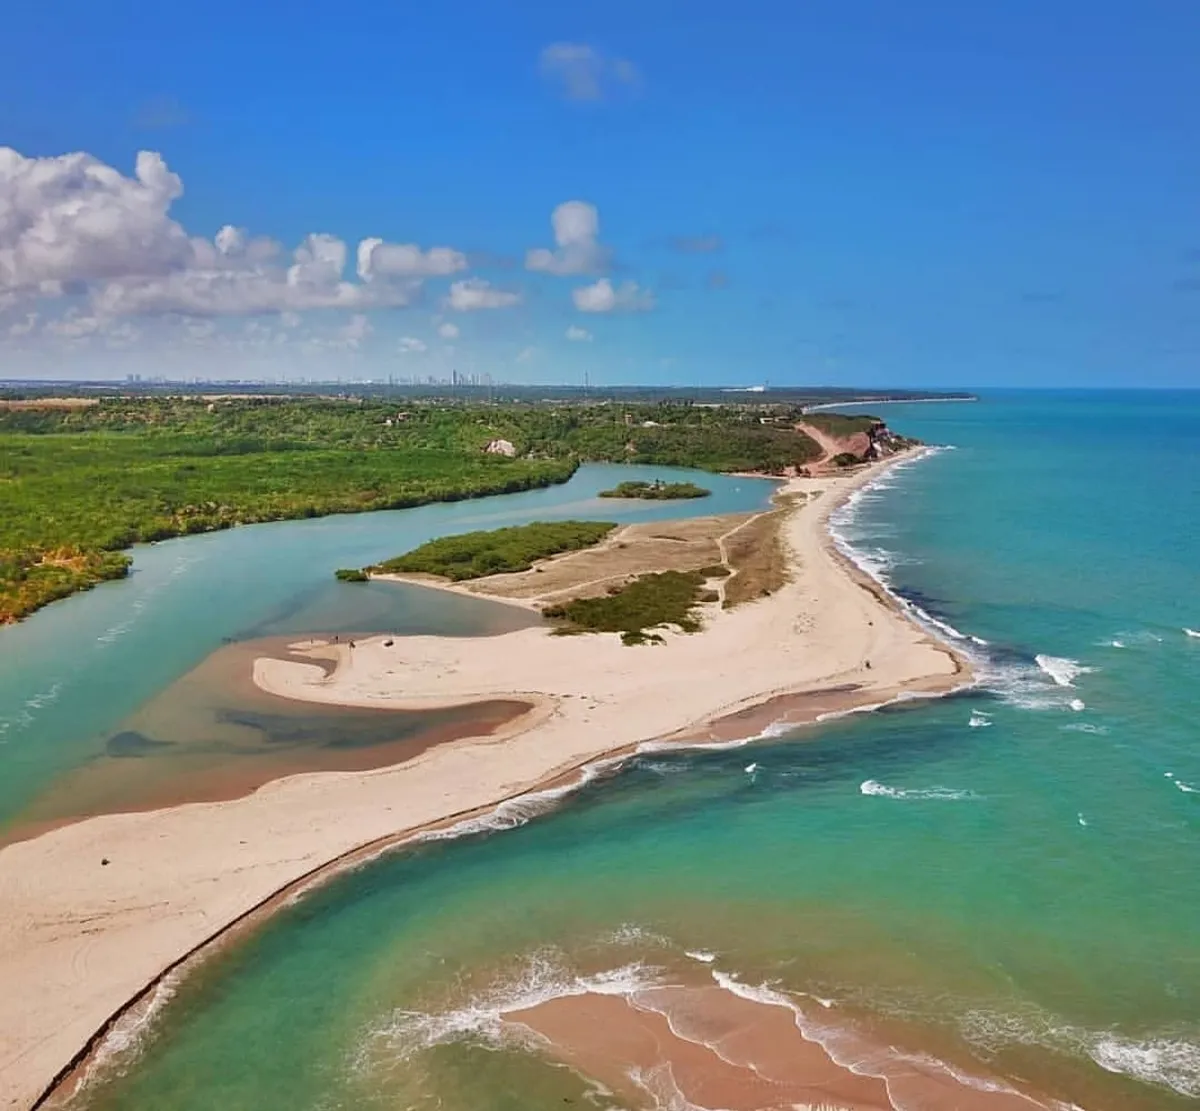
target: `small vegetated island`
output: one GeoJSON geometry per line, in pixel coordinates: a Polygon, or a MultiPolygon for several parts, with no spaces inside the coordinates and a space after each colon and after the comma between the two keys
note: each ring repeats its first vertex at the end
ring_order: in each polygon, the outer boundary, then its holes
{"type": "Polygon", "coordinates": [[[486,531],[477,531],[435,539],[407,553],[368,568],[368,572],[387,573],[428,574],[459,582],[489,575],[530,570],[536,561],[596,544],[617,527],[612,523],[569,520],[556,522],[541,522],[486,531]]]}
{"type": "MultiPolygon", "coordinates": [[[[364,395],[228,394],[213,392],[130,392],[127,387],[97,390],[85,398],[0,390],[0,624],[15,621],[58,598],[128,573],[131,561],[124,551],[134,544],[266,521],[408,507],[523,490],[567,481],[581,462],[616,462],[785,475],[831,459],[830,443],[862,460],[894,440],[878,418],[806,413],[805,404],[831,399],[792,390],[785,400],[686,397],[677,391],[657,399],[635,392],[597,398],[515,392],[499,402],[486,396],[364,395]]],[[[635,490],[623,482],[612,496],[661,498],[701,496],[686,483],[643,484],[635,490]]]]}
{"type": "MultiPolygon", "coordinates": [[[[619,632],[625,644],[661,643],[663,638],[651,630],[671,625],[687,633],[701,628],[697,607],[702,603],[721,601],[721,594],[709,585],[730,575],[730,569],[719,563],[696,569],[662,571],[622,577],[597,591],[585,589],[596,584],[583,582],[584,594],[541,607],[542,614],[556,624],[555,633],[619,632]]],[[[458,584],[491,576],[541,572],[540,563],[566,553],[591,548],[610,538],[617,526],[606,522],[567,521],[541,522],[436,539],[402,555],[359,571],[336,571],[338,579],[358,581],[375,574],[430,575],[458,584]]]]}
{"type": "Polygon", "coordinates": [[[621,499],[663,500],[682,500],[706,497],[712,495],[710,490],[690,482],[668,483],[656,480],[652,482],[640,481],[628,481],[622,482],[612,489],[601,491],[598,496],[602,498],[621,499]]]}

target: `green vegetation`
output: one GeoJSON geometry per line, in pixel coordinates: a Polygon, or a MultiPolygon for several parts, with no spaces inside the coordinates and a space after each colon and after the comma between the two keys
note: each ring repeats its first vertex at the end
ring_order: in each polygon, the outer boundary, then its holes
{"type": "Polygon", "coordinates": [[[335,576],[338,581],[356,583],[369,581],[369,576],[364,570],[358,569],[339,569],[335,572],[335,576]]]}
{"type": "Polygon", "coordinates": [[[834,412],[818,412],[804,415],[804,421],[819,431],[837,439],[845,439],[857,433],[869,433],[872,429],[882,425],[883,421],[879,417],[870,415],[847,415],[834,412]]]}
{"type": "Polygon", "coordinates": [[[581,461],[600,461],[780,473],[820,457],[820,447],[793,426],[803,415],[798,403],[705,405],[682,401],[611,400],[603,403],[463,402],[414,398],[246,396],[121,396],[115,392],[96,394],[96,405],[35,400],[20,406],[0,401],[0,623],[18,619],[48,602],[126,573],[130,560],[120,552],[132,544],[249,523],[408,506],[523,490],[565,481],[581,461]],[[513,442],[517,458],[488,455],[484,449],[495,438],[513,442]]]}
{"type": "Polygon", "coordinates": [[[421,505],[430,502],[512,492],[564,481],[575,471],[573,459],[512,460],[446,448],[408,450],[382,440],[375,419],[367,420],[358,406],[231,402],[224,414],[199,401],[138,400],[103,404],[83,410],[0,410],[0,623],[17,620],[49,602],[126,574],[131,560],[120,551],[133,544],[256,522],[421,505]]]}
{"type": "Polygon", "coordinates": [[[469,580],[495,574],[528,570],[535,561],[560,553],[590,547],[608,535],[617,526],[611,523],[576,521],[539,522],[487,531],[478,531],[435,539],[401,556],[382,562],[368,570],[387,573],[428,573],[456,581],[469,580]]]}
{"type": "Polygon", "coordinates": [[[544,609],[544,616],[562,623],[558,632],[565,634],[591,631],[619,632],[625,645],[662,642],[662,637],[649,630],[671,624],[688,633],[700,630],[700,621],[694,609],[698,602],[716,600],[716,593],[706,590],[706,574],[702,571],[667,571],[642,575],[621,587],[612,587],[606,596],[578,599],[544,609]]]}
{"type": "Polygon", "coordinates": [[[852,452],[842,452],[833,456],[832,460],[833,464],[839,467],[846,467],[856,465],[864,461],[859,456],[852,452]]]}
{"type": "Polygon", "coordinates": [[[711,491],[690,482],[665,483],[659,480],[653,482],[635,481],[620,482],[614,489],[601,491],[598,496],[604,498],[618,498],[656,500],[677,500],[699,498],[709,496],[711,491]]]}

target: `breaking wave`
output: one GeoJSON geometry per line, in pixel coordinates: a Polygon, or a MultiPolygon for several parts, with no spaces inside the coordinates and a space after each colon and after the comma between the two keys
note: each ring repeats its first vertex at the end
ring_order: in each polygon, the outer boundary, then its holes
{"type": "Polygon", "coordinates": [[[895,587],[888,573],[892,568],[912,561],[870,543],[867,532],[856,525],[861,509],[877,500],[879,493],[893,487],[897,472],[951,448],[929,448],[910,459],[897,464],[878,479],[865,484],[830,515],[829,530],[838,551],[861,571],[873,578],[904,612],[928,633],[950,644],[969,660],[982,686],[1010,705],[1029,710],[1084,710],[1083,701],[1063,695],[1077,676],[1091,670],[1074,660],[1046,655],[1030,656],[994,649],[986,639],[961,630],[918,600],[895,587]]]}
{"type": "Polygon", "coordinates": [[[1186,783],[1181,780],[1172,772],[1165,772],[1164,777],[1171,781],[1177,789],[1186,794],[1200,794],[1200,788],[1191,784],[1186,783]]]}
{"type": "Polygon", "coordinates": [[[1072,659],[1040,654],[1035,657],[1035,661],[1040,669],[1053,680],[1055,684],[1061,687],[1072,687],[1076,678],[1093,670],[1072,659]]]}
{"type": "Polygon", "coordinates": [[[504,1021],[507,1014],[530,1009],[555,999],[588,994],[630,996],[642,989],[658,986],[658,970],[637,962],[588,976],[571,971],[556,950],[546,949],[527,959],[512,976],[502,978],[463,1005],[440,1012],[395,1010],[383,1024],[370,1033],[360,1049],[358,1066],[368,1068],[375,1054],[382,1050],[391,1061],[403,1061],[434,1046],[470,1039],[494,1046],[527,1046],[528,1037],[517,1024],[504,1021]]]}
{"type": "Polygon", "coordinates": [[[923,788],[904,789],[885,785],[869,778],[860,785],[860,793],[866,796],[886,797],[891,799],[954,801],[980,799],[979,795],[971,791],[938,786],[923,788]]]}
{"type": "Polygon", "coordinates": [[[1137,1038],[1111,1030],[1091,1030],[1073,1025],[1038,1009],[1031,1009],[1022,1014],[1000,1014],[976,1010],[967,1013],[960,1024],[964,1036],[974,1045],[992,1053],[1013,1045],[1035,1046],[1078,1057],[1086,1057],[1108,1072],[1121,1074],[1142,1082],[1168,1088],[1185,1097],[1200,1098],[1200,1045],[1195,1032],[1163,1031],[1137,1038]]]}

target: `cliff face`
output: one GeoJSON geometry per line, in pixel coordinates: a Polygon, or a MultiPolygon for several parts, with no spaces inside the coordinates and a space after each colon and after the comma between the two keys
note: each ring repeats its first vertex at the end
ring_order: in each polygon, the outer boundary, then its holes
{"type": "Polygon", "coordinates": [[[868,432],[869,443],[865,449],[865,458],[872,459],[885,458],[917,443],[916,440],[895,433],[880,419],[868,432]]]}
{"type": "Polygon", "coordinates": [[[844,433],[834,422],[827,419],[819,423],[802,422],[796,426],[817,442],[823,450],[824,456],[808,469],[814,474],[860,463],[886,458],[916,442],[891,431],[883,420],[876,418],[859,418],[852,423],[847,421],[844,433]]]}

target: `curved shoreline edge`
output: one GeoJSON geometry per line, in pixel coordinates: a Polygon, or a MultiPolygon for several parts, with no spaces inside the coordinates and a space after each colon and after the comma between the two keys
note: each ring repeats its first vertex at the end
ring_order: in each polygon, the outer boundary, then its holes
{"type": "MultiPolygon", "coordinates": [[[[332,675],[314,681],[312,665],[258,660],[254,678],[264,689],[309,701],[412,708],[477,701],[503,686],[506,697],[532,703],[530,711],[489,737],[460,740],[400,765],[370,772],[300,775],[273,782],[240,800],[93,818],[0,850],[0,976],[11,988],[0,1009],[0,1108],[39,1107],[87,1074],[89,1062],[121,1019],[153,997],[166,980],[311,887],[390,850],[434,837],[534,794],[564,795],[649,745],[662,749],[745,742],[756,712],[790,727],[919,695],[936,696],[970,685],[970,664],[907,617],[883,587],[839,552],[827,528],[831,512],[906,453],[847,476],[793,481],[812,496],[785,519],[795,579],[775,596],[711,618],[701,635],[671,637],[667,649],[622,647],[613,636],[570,638],[537,655],[545,630],[533,629],[486,639],[402,638],[409,661],[384,652],[382,639],[364,644],[353,662],[344,655],[332,675]],[[690,671],[733,697],[675,726],[646,707],[644,672],[648,652],[653,663],[672,661],[677,685],[690,671]],[[772,660],[794,652],[795,681],[769,683],[755,677],[758,658],[737,649],[745,638],[757,638],[772,660]],[[804,656],[831,655],[802,639],[823,621],[830,636],[845,622],[856,633],[833,654],[841,669],[805,668],[804,656]],[[481,789],[478,781],[499,749],[527,760],[527,774],[505,767],[481,789]],[[636,735],[619,743],[587,745],[587,734],[611,733],[608,716],[636,735]],[[522,689],[513,669],[548,675],[562,690],[522,689]],[[562,669],[577,671],[585,659],[583,688],[600,687],[602,696],[572,691],[562,669]],[[737,671],[709,677],[713,660],[733,658],[737,671]],[[411,688],[407,701],[395,699],[397,664],[411,688]],[[492,687],[481,690],[476,663],[492,668],[492,687]],[[788,647],[770,639],[772,633],[802,637],[788,647]],[[885,652],[864,672],[862,652],[885,652]],[[495,651],[505,636],[518,651],[495,651]]],[[[662,696],[658,683],[649,693],[656,703],[679,704],[662,696]]]]}

